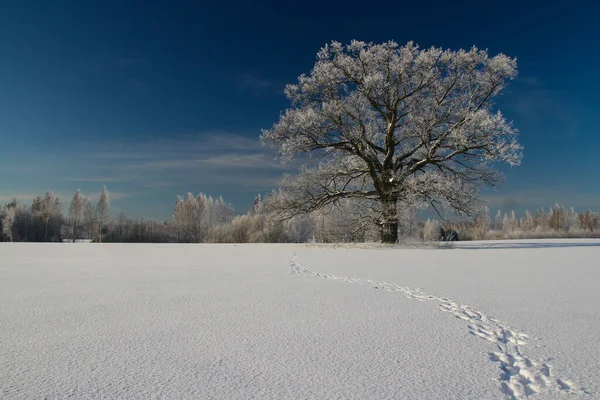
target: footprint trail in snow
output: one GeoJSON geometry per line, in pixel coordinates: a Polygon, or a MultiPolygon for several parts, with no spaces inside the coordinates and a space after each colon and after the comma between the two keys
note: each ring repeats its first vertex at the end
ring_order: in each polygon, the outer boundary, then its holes
{"type": "Polygon", "coordinates": [[[404,287],[386,282],[354,278],[316,272],[303,267],[297,263],[295,255],[290,261],[289,267],[292,273],[308,276],[312,276],[341,281],[348,283],[370,286],[374,289],[392,292],[397,292],[408,298],[420,301],[435,301],[439,303],[439,309],[467,322],[469,333],[496,345],[496,351],[490,352],[488,357],[491,361],[499,363],[501,373],[499,379],[500,389],[506,398],[513,400],[521,400],[537,394],[551,391],[575,394],[591,394],[584,388],[579,387],[569,380],[557,377],[552,374],[552,367],[546,361],[532,361],[520,351],[533,338],[493,318],[487,317],[484,313],[474,310],[467,305],[463,305],[444,297],[439,297],[427,294],[420,289],[404,287]]]}

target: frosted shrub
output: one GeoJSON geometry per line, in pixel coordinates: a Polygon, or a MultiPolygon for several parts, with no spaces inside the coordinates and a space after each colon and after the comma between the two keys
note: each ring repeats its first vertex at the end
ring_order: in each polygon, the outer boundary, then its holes
{"type": "Polygon", "coordinates": [[[440,241],[440,232],[441,228],[439,223],[437,220],[433,220],[428,219],[424,225],[423,234],[423,239],[426,241],[440,241]]]}

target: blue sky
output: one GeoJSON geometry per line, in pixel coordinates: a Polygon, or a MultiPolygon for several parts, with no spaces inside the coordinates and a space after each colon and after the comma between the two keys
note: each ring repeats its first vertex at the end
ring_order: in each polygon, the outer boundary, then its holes
{"type": "Polygon", "coordinates": [[[412,39],[422,47],[467,48],[473,45],[519,58],[519,75],[496,104],[520,131],[525,156],[521,167],[504,169],[508,183],[494,192],[485,192],[490,208],[536,208],[556,203],[600,210],[600,97],[600,22],[600,5],[594,1],[518,2],[411,2],[371,3],[332,2],[274,3],[174,1],[60,1],[6,0],[0,6],[0,204],[15,195],[25,202],[51,188],[67,202],[77,188],[94,197],[105,184],[113,193],[113,207],[133,217],[169,219],[176,195],[191,191],[223,196],[241,212],[249,210],[255,194],[275,188],[284,169],[258,141],[261,128],[269,128],[289,104],[282,92],[285,85],[312,68],[317,50],[328,42],[358,40],[381,42],[392,39],[402,44],[412,39]]]}

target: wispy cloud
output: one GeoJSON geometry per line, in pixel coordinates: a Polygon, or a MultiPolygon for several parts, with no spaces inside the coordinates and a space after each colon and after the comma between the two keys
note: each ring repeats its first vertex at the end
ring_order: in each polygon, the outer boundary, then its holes
{"type": "Polygon", "coordinates": [[[571,192],[563,190],[541,189],[535,190],[526,190],[510,192],[504,194],[496,193],[483,195],[482,198],[490,210],[491,209],[499,208],[506,211],[515,209],[516,210],[525,208],[536,209],[540,207],[547,207],[552,206],[558,203],[568,207],[582,208],[593,207],[600,207],[600,193],[578,192],[571,192]]]}
{"type": "Polygon", "coordinates": [[[97,183],[95,182],[104,183],[109,183],[120,182],[124,179],[117,177],[96,177],[90,176],[92,177],[87,177],[81,178],[71,177],[63,178],[62,180],[66,182],[76,182],[97,183]]]}
{"type": "Polygon", "coordinates": [[[248,168],[263,169],[267,168],[282,169],[281,165],[272,157],[266,154],[258,153],[256,154],[235,155],[229,154],[225,154],[216,156],[212,156],[207,158],[198,160],[198,164],[219,168],[248,168]]]}
{"type": "MultiPolygon", "coordinates": [[[[36,197],[44,195],[45,191],[41,191],[36,193],[15,191],[14,193],[6,194],[0,194],[0,206],[10,202],[15,198],[22,204],[30,204],[36,197]]],[[[62,191],[58,192],[52,192],[58,197],[59,197],[63,205],[68,205],[75,191],[71,192],[62,191]]],[[[111,190],[110,195],[111,200],[118,200],[128,198],[132,196],[132,194],[123,192],[112,192],[111,190]]],[[[90,198],[93,202],[99,199],[101,192],[96,192],[88,193],[81,191],[85,198],[90,198]]],[[[10,192],[10,190],[6,191],[4,190],[1,192],[10,192]]]]}
{"type": "Polygon", "coordinates": [[[104,153],[97,153],[93,155],[97,158],[113,160],[116,159],[123,159],[127,160],[132,159],[142,159],[146,158],[146,156],[142,154],[134,154],[123,152],[115,152],[111,153],[108,152],[104,153]]]}
{"type": "Polygon", "coordinates": [[[262,147],[257,136],[253,137],[220,132],[181,136],[167,139],[137,143],[119,142],[88,144],[82,155],[88,163],[94,165],[93,172],[83,169],[74,170],[63,180],[70,182],[96,182],[101,183],[118,182],[124,184],[132,184],[145,188],[176,188],[186,186],[210,186],[226,184],[242,187],[263,187],[267,184],[276,186],[283,172],[290,170],[293,166],[284,166],[276,159],[272,150],[262,147]]]}
{"type": "MultiPolygon", "coordinates": [[[[87,195],[97,200],[102,185],[106,184],[117,207],[124,209],[128,214],[148,218],[169,218],[172,208],[172,203],[176,195],[188,192],[203,192],[214,196],[223,195],[227,201],[233,202],[238,210],[243,211],[251,206],[253,194],[277,188],[283,173],[294,173],[298,164],[282,166],[275,158],[275,154],[271,150],[260,145],[258,135],[250,136],[220,132],[174,136],[169,139],[149,139],[141,142],[121,141],[82,143],[75,144],[72,150],[58,155],[44,154],[20,159],[27,171],[16,171],[7,175],[14,179],[12,189],[6,187],[0,188],[0,202],[7,203],[15,196],[25,203],[44,193],[47,185],[54,190],[67,205],[78,186],[87,195]]],[[[520,212],[526,208],[535,209],[559,203],[574,207],[579,211],[586,208],[597,209],[600,205],[600,193],[593,193],[594,188],[584,193],[564,190],[558,189],[544,190],[515,190],[503,187],[497,192],[486,192],[483,197],[490,209],[500,208],[504,210],[516,209],[520,212]]]]}
{"type": "Polygon", "coordinates": [[[144,170],[167,169],[194,169],[205,168],[226,170],[239,169],[282,169],[282,166],[271,156],[264,154],[248,154],[227,153],[219,155],[209,156],[204,158],[182,159],[171,159],[148,161],[139,161],[133,159],[128,163],[119,167],[122,169],[144,170]]]}
{"type": "Polygon", "coordinates": [[[30,159],[24,158],[20,160],[23,166],[31,166],[30,170],[10,173],[14,183],[12,190],[0,187],[0,198],[7,204],[15,195],[24,202],[44,193],[47,187],[54,189],[64,202],[68,202],[79,186],[86,195],[94,197],[104,184],[108,187],[117,206],[126,210],[128,214],[153,218],[157,216],[166,217],[170,214],[173,200],[177,194],[188,192],[202,192],[217,196],[222,195],[238,209],[244,210],[252,205],[253,193],[264,192],[277,187],[283,173],[293,173],[296,165],[283,165],[277,160],[273,151],[260,145],[258,134],[252,136],[222,132],[208,132],[195,135],[173,135],[168,139],[151,138],[142,141],[120,140],[101,141],[71,144],[71,151],[38,155],[30,159]],[[155,211],[143,215],[139,212],[144,206],[155,211]],[[163,211],[159,212],[158,204],[162,204],[163,211]],[[40,188],[41,181],[44,187],[40,188]]]}
{"type": "Polygon", "coordinates": [[[123,171],[124,170],[132,169],[135,170],[157,170],[155,169],[164,170],[181,169],[192,168],[198,165],[198,160],[188,160],[184,159],[180,160],[174,159],[176,160],[165,160],[145,161],[141,162],[134,160],[126,164],[119,165],[119,169],[123,171]]]}

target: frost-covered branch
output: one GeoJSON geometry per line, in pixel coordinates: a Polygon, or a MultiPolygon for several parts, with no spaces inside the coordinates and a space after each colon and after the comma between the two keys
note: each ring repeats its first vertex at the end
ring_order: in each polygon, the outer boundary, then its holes
{"type": "Polygon", "coordinates": [[[494,111],[492,100],[516,74],[516,60],[500,54],[490,58],[486,51],[475,48],[455,51],[437,48],[421,49],[411,42],[403,47],[392,41],[378,45],[357,41],[345,46],[337,42],[326,45],[317,55],[317,61],[310,74],[299,76],[297,84],[286,86],[286,94],[292,105],[269,130],[264,130],[261,139],[263,143],[277,148],[283,161],[289,161],[302,154],[317,151],[325,153],[325,160],[306,165],[297,177],[285,177],[281,188],[286,200],[281,204],[288,215],[312,211],[346,198],[360,198],[380,201],[383,215],[382,229],[390,234],[383,241],[395,241],[397,229],[396,204],[410,198],[430,204],[443,204],[459,212],[472,213],[473,207],[468,203],[476,200],[476,184],[494,184],[502,180],[492,166],[496,161],[518,166],[522,157],[517,132],[499,111],[494,111]]]}

